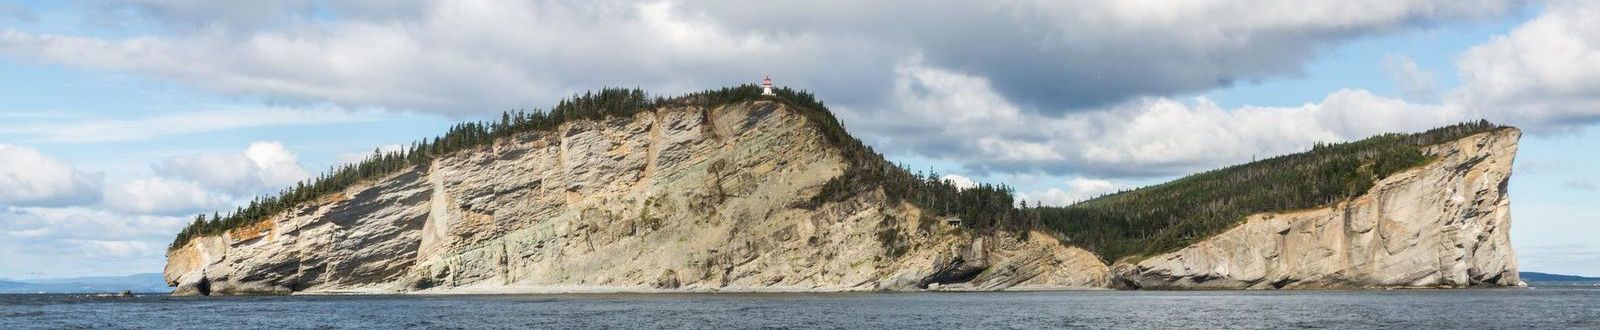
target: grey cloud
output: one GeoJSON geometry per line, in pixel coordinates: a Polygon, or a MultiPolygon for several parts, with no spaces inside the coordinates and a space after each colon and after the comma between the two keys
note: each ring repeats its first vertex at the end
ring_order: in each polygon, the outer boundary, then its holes
{"type": "Polygon", "coordinates": [[[211,110],[176,113],[140,118],[100,118],[71,113],[59,112],[33,114],[25,113],[5,118],[10,125],[0,126],[0,135],[16,135],[32,141],[75,143],[127,142],[171,135],[191,134],[241,128],[273,126],[314,125],[381,120],[370,116],[362,116],[361,112],[339,111],[328,105],[295,108],[277,107],[222,107],[208,106],[211,110]]]}
{"type": "Polygon", "coordinates": [[[1048,114],[1027,112],[998,93],[986,79],[928,66],[912,61],[898,66],[898,79],[890,101],[868,112],[845,107],[842,116],[846,122],[859,123],[850,129],[891,153],[908,154],[958,163],[972,174],[1041,172],[1053,175],[1075,174],[1106,178],[1122,178],[1171,176],[1303,150],[1317,142],[1348,141],[1379,133],[1415,131],[1466,120],[1462,112],[1453,106],[1417,104],[1379,96],[1360,90],[1340,90],[1315,103],[1299,107],[1249,107],[1226,109],[1203,99],[1184,101],[1165,98],[1145,98],[1087,112],[1048,114]]]}
{"type": "Polygon", "coordinates": [[[255,28],[277,23],[282,24],[292,20],[303,19],[316,8],[312,0],[209,1],[205,0],[100,0],[94,5],[98,10],[90,19],[97,25],[117,27],[149,22],[181,32],[222,29],[255,28]]]}
{"type": "Polygon", "coordinates": [[[1074,109],[1109,105],[1140,96],[1156,96],[1208,90],[1240,83],[1301,74],[1301,67],[1323,49],[1345,40],[1443,20],[1499,15],[1518,5],[1520,1],[1337,1],[1312,3],[1246,0],[1193,2],[1109,1],[1028,1],[940,3],[934,6],[920,1],[845,1],[698,3],[682,6],[681,10],[704,13],[739,31],[768,31],[779,34],[866,37],[921,53],[928,64],[990,79],[998,92],[1030,110],[1074,109]]]}
{"type": "Polygon", "coordinates": [[[1597,185],[1594,181],[1587,179],[1574,179],[1572,180],[1568,180],[1561,183],[1562,187],[1575,190],[1592,191],[1600,190],[1600,185],[1597,185]]]}
{"type": "Polygon", "coordinates": [[[203,29],[170,37],[112,39],[0,31],[0,53],[75,65],[158,76],[229,94],[262,95],[288,101],[329,102],[352,108],[372,107],[460,114],[492,112],[545,105],[573,93],[605,86],[644,87],[660,93],[678,93],[753,81],[769,73],[791,86],[825,86],[831,102],[848,102],[877,95],[868,86],[885,86],[887,78],[870,68],[886,67],[899,54],[865,40],[825,39],[807,35],[775,35],[728,30],[707,17],[681,14],[665,3],[638,4],[617,2],[437,2],[414,21],[396,22],[352,18],[336,22],[303,22],[297,28],[264,28],[246,33],[203,29]]]}
{"type": "MultiPolygon", "coordinates": [[[[936,66],[932,60],[919,60],[912,70],[901,68],[892,100],[872,108],[878,111],[850,111],[847,120],[867,125],[854,127],[886,150],[964,164],[972,172],[1079,174],[1101,177],[1151,177],[1170,176],[1303,150],[1315,142],[1347,141],[1385,132],[1407,132],[1483,118],[1516,125],[1533,134],[1555,134],[1583,128],[1600,121],[1600,75],[1600,62],[1584,60],[1600,56],[1600,38],[1593,22],[1600,22],[1600,7],[1586,2],[1560,2],[1549,5],[1543,13],[1509,33],[1469,50],[1458,64],[1464,82],[1447,96],[1420,103],[1375,95],[1363,90],[1337,90],[1319,102],[1297,107],[1250,107],[1224,109],[1202,99],[1188,102],[1161,97],[1145,97],[1083,112],[1059,114],[1029,113],[1026,106],[1004,96],[1000,86],[986,77],[936,66]],[[959,120],[979,114],[983,120],[959,120]]],[[[1426,75],[1402,58],[1390,57],[1390,68],[1413,76],[1426,75]]],[[[1542,172],[1561,170],[1554,164],[1519,164],[1519,169],[1542,172]]]]}
{"type": "Polygon", "coordinates": [[[143,23],[152,23],[176,32],[191,33],[219,30],[248,33],[261,29],[283,28],[328,19],[346,19],[388,21],[407,21],[416,20],[426,16],[433,0],[266,0],[244,1],[172,0],[100,0],[95,2],[96,14],[91,19],[110,21],[96,22],[96,25],[120,26],[143,23]]]}
{"type": "Polygon", "coordinates": [[[1203,91],[1236,83],[1296,75],[1319,50],[1342,41],[1436,21],[1497,15],[1520,1],[1337,1],[1308,5],[1260,0],[1187,2],[1089,1],[965,1],[930,4],[918,1],[699,2],[547,1],[259,1],[243,7],[191,0],[141,0],[110,5],[182,31],[178,36],[127,40],[8,33],[0,39],[17,56],[166,77],[221,92],[331,102],[347,106],[478,114],[547,103],[571,93],[603,86],[643,87],[666,94],[752,81],[764,74],[773,74],[785,84],[818,91],[833,104],[870,104],[891,87],[894,62],[920,55],[929,65],[989,79],[997,92],[1029,111],[1057,112],[1105,106],[1144,96],[1203,91]]]}

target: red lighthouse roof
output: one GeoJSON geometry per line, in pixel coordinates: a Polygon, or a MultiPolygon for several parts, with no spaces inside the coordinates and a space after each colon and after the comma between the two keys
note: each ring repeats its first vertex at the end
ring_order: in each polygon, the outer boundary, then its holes
{"type": "Polygon", "coordinates": [[[772,81],[770,78],[770,76],[765,76],[762,86],[768,86],[772,85],[772,81]]]}

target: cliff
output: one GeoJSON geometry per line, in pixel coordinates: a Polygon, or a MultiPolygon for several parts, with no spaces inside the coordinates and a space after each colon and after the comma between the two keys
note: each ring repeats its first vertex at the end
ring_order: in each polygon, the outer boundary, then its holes
{"type": "MultiPolygon", "coordinates": [[[[185,229],[169,252],[164,277],[178,295],[326,293],[490,293],[545,292],[991,290],[1103,288],[1168,289],[1276,289],[1507,286],[1520,283],[1509,239],[1509,200],[1505,192],[1520,131],[1480,123],[1409,135],[1393,135],[1237,166],[1063,208],[1015,209],[1005,187],[961,190],[906,173],[850,139],[820,104],[788,100],[802,96],[786,90],[777,97],[755,96],[753,86],[696,95],[697,101],[621,102],[635,110],[607,112],[566,111],[526,130],[471,130],[433,145],[452,149],[374,161],[388,169],[348,168],[326,180],[337,184],[295,190],[290,203],[253,205],[221,222],[185,229]],[[1274,200],[1285,189],[1322,194],[1297,200],[1310,209],[1202,215],[1191,208],[1274,200]],[[1316,174],[1322,186],[1253,184],[1240,190],[1236,182],[1294,182],[1316,174]],[[964,212],[965,224],[917,205],[964,212]],[[1350,191],[1322,191],[1328,181],[1350,191]],[[1138,216],[1145,222],[1102,223],[1138,216]],[[1138,206],[1164,206],[1162,213],[1138,206]]],[[[597,110],[618,106],[596,97],[572,101],[597,110]]]]}
{"type": "Polygon", "coordinates": [[[661,107],[627,116],[565,122],[553,130],[518,134],[489,145],[447,155],[278,214],[256,224],[190,240],[172,250],[164,274],[179,294],[240,294],[424,292],[429,293],[625,291],[835,291],[937,289],[1079,288],[1108,286],[1109,269],[1090,252],[1060,243],[1048,234],[1023,230],[978,232],[954,227],[906,202],[890,202],[879,189],[816,205],[808,203],[826,182],[845,173],[845,155],[827,142],[814,121],[788,103],[758,100],[718,105],[661,107]]]}
{"type": "Polygon", "coordinates": [[[1509,286],[1519,285],[1516,260],[1509,239],[1510,223],[1507,187],[1520,130],[1505,128],[1427,147],[1425,152],[1435,159],[1426,165],[1383,178],[1363,196],[1317,209],[1250,215],[1242,225],[1178,251],[1120,263],[1113,268],[1118,286],[1133,288],[1175,289],[1354,288],[1509,286]]]}

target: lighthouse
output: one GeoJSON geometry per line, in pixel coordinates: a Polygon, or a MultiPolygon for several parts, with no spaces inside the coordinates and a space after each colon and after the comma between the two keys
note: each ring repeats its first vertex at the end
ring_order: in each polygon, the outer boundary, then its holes
{"type": "Polygon", "coordinates": [[[763,81],[761,85],[762,89],[762,95],[775,95],[773,92],[773,84],[770,76],[766,76],[763,81]]]}

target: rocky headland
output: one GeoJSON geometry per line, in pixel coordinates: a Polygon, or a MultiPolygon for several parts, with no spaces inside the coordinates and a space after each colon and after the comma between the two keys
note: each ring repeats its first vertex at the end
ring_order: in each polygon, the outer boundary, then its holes
{"type": "Polygon", "coordinates": [[[798,105],[767,97],[708,105],[659,106],[625,115],[567,121],[552,129],[519,133],[398,170],[222,233],[191,238],[171,249],[164,275],[178,295],[328,293],[500,293],[539,292],[1007,290],[1127,288],[1154,289],[1274,289],[1508,286],[1518,284],[1516,261],[1510,245],[1507,183],[1520,132],[1509,127],[1426,147],[1429,163],[1380,179],[1364,194],[1319,208],[1255,214],[1222,233],[1168,253],[1108,261],[1060,234],[1037,228],[968,229],[957,219],[887,195],[882,187],[868,187],[842,198],[814,198],[851,167],[850,155],[829,142],[825,128],[798,105]]]}

